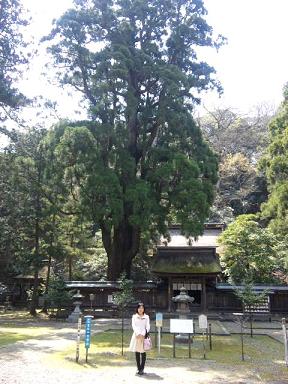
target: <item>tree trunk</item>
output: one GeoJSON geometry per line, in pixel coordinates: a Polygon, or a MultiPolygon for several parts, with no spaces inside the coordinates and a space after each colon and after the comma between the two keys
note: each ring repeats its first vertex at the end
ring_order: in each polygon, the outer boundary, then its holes
{"type": "MultiPolygon", "coordinates": [[[[73,256],[69,255],[68,260],[68,280],[71,281],[72,281],[72,266],[73,256]]],[[[70,245],[71,249],[75,250],[74,249],[74,237],[72,233],[70,240],[70,245]]]]}
{"type": "Polygon", "coordinates": [[[35,243],[34,266],[34,276],[33,291],[30,309],[30,313],[32,316],[36,316],[36,309],[38,305],[38,298],[39,276],[39,267],[41,263],[40,258],[39,249],[40,251],[40,228],[41,206],[40,197],[41,173],[41,165],[38,169],[38,189],[36,190],[35,219],[35,243]]]}
{"type": "Polygon", "coordinates": [[[71,281],[72,281],[72,259],[71,254],[68,259],[68,280],[71,281]]]}
{"type": "Polygon", "coordinates": [[[30,313],[32,316],[36,316],[37,314],[36,310],[38,303],[38,294],[39,280],[38,269],[36,266],[34,273],[34,277],[33,290],[30,307],[30,313]]]}
{"type": "Polygon", "coordinates": [[[127,278],[130,278],[131,274],[131,268],[134,257],[136,256],[139,250],[140,244],[140,232],[139,228],[131,226],[130,224],[125,223],[121,223],[118,227],[114,229],[114,235],[112,241],[111,240],[112,245],[109,251],[105,248],[108,256],[108,267],[107,276],[108,280],[113,281],[117,280],[120,277],[121,273],[125,272],[127,278]]]}
{"type": "MultiPolygon", "coordinates": [[[[42,312],[47,314],[48,306],[47,296],[49,289],[50,278],[51,268],[51,263],[52,259],[51,254],[49,254],[48,265],[46,280],[45,284],[44,299],[43,307],[42,312]]],[[[52,245],[52,242],[51,243],[52,245]]]]}

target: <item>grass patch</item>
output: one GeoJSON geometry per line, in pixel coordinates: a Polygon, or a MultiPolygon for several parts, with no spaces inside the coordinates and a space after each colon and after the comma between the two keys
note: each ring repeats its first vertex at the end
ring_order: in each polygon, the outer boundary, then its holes
{"type": "Polygon", "coordinates": [[[6,333],[0,332],[0,347],[20,341],[26,340],[30,338],[30,336],[23,334],[14,332],[10,332],[6,333]]]}
{"type": "Polygon", "coordinates": [[[36,316],[32,316],[29,312],[29,310],[16,310],[18,311],[12,310],[14,311],[8,311],[4,313],[0,313],[0,319],[2,322],[6,322],[17,321],[17,322],[21,321],[25,322],[29,321],[30,322],[37,322],[45,320],[49,320],[49,316],[47,314],[43,313],[39,310],[38,309],[37,314],[36,316]]]}
{"type": "Polygon", "coordinates": [[[14,324],[10,325],[5,324],[0,326],[0,347],[9,344],[14,343],[18,341],[24,341],[33,338],[38,338],[50,332],[51,333],[52,328],[44,327],[20,327],[14,324]]]}

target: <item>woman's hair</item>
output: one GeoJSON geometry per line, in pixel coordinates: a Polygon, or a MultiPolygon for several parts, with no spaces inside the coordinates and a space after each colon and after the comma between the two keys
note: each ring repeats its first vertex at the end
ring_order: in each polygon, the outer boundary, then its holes
{"type": "Polygon", "coordinates": [[[144,309],[144,314],[145,312],[145,307],[144,303],[140,302],[137,304],[136,311],[134,312],[138,313],[138,311],[139,307],[143,307],[144,309]]]}

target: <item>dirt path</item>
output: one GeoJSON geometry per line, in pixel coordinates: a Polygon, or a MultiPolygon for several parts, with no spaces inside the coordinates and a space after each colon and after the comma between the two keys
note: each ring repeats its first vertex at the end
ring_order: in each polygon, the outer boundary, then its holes
{"type": "Polygon", "coordinates": [[[0,349],[1,354],[0,359],[1,370],[0,383],[3,384],[53,384],[57,383],[66,384],[92,383],[96,382],[100,384],[128,384],[142,382],[147,380],[152,383],[179,384],[229,383],[237,384],[262,383],[257,377],[249,377],[246,372],[239,372],[229,367],[222,366],[213,362],[191,361],[177,361],[177,366],[170,360],[147,362],[146,375],[141,377],[135,376],[135,367],[129,362],[122,364],[118,367],[100,368],[91,369],[79,368],[75,365],[75,369],[67,369],[67,367],[55,366],[49,358],[49,354],[62,349],[70,345],[73,341],[66,339],[61,340],[51,336],[41,340],[37,339],[17,343],[0,349]]]}
{"type": "MultiPolygon", "coordinates": [[[[51,357],[55,352],[63,350],[75,344],[76,326],[61,324],[52,328],[50,323],[50,329],[43,328],[43,334],[35,338],[19,342],[0,348],[0,384],[53,384],[57,383],[66,384],[94,383],[103,384],[132,384],[147,381],[152,383],[175,384],[218,384],[222,383],[229,384],[254,384],[263,383],[256,373],[252,374],[243,367],[233,367],[211,361],[183,360],[177,359],[177,362],[170,359],[147,361],[146,375],[140,377],[135,375],[135,367],[131,361],[121,362],[119,366],[86,368],[82,366],[61,365],[53,363],[51,357]]],[[[109,321],[103,321],[98,324],[98,332],[109,326],[109,321]]],[[[288,383],[284,378],[283,381],[273,382],[279,384],[288,383]]]]}

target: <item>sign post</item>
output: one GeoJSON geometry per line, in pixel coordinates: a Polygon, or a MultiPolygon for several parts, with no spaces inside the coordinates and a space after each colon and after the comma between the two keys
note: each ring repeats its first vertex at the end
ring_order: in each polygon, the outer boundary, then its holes
{"type": "Polygon", "coordinates": [[[207,316],[203,314],[201,315],[200,315],[198,319],[199,321],[199,328],[202,329],[202,334],[203,352],[203,358],[206,359],[206,354],[205,337],[205,333],[207,333],[208,324],[207,320],[207,316]]]}
{"type": "Polygon", "coordinates": [[[76,346],[76,361],[78,364],[79,360],[79,356],[80,342],[80,335],[82,322],[82,318],[83,317],[79,316],[78,321],[77,335],[76,346]]]}
{"type": "Polygon", "coordinates": [[[284,339],[285,355],[285,359],[286,365],[288,368],[288,339],[286,327],[286,319],[284,318],[282,318],[282,326],[284,339]]]}
{"type": "Polygon", "coordinates": [[[88,361],[88,351],[90,347],[91,335],[91,321],[93,317],[94,316],[85,316],[85,340],[86,358],[86,364],[88,361]]]}
{"type": "Polygon", "coordinates": [[[187,334],[189,335],[188,339],[189,349],[189,358],[191,358],[191,336],[194,332],[193,320],[183,319],[170,319],[170,331],[173,335],[173,356],[175,359],[176,355],[176,334],[187,334]]]}
{"type": "Polygon", "coordinates": [[[158,353],[160,356],[161,342],[161,329],[163,325],[163,314],[161,313],[156,313],[156,325],[158,332],[158,353]]]}

